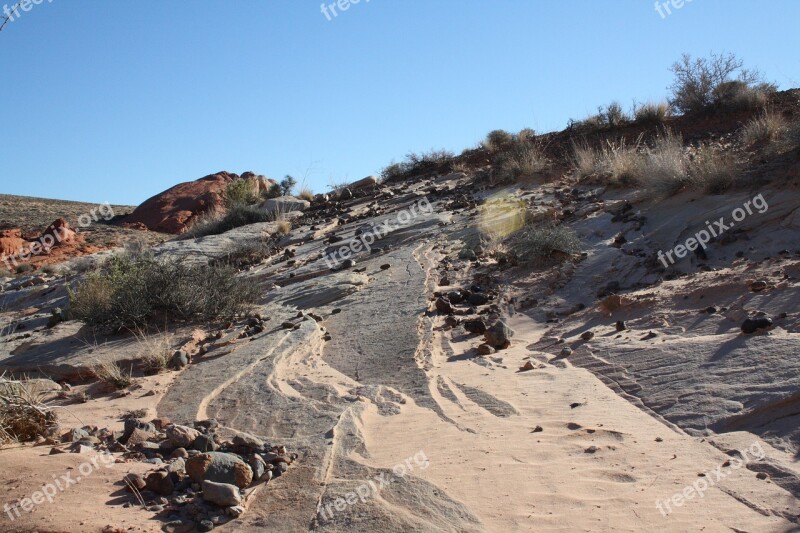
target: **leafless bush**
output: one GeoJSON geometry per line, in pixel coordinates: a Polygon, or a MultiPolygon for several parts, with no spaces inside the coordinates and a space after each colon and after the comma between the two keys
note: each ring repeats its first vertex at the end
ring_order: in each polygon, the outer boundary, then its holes
{"type": "Polygon", "coordinates": [[[40,388],[36,381],[22,381],[10,379],[3,374],[0,378],[0,446],[4,446],[15,442],[30,441],[47,434],[47,428],[56,422],[56,415],[52,408],[46,401],[47,393],[40,388]]]}

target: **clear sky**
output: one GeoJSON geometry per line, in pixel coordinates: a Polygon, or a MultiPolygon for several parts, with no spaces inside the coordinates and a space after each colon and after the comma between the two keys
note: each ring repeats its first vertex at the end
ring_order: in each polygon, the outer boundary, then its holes
{"type": "Polygon", "coordinates": [[[539,131],[561,130],[570,118],[584,118],[601,104],[664,99],[672,77],[668,68],[684,52],[702,56],[713,50],[734,52],[783,88],[800,87],[800,0],[694,0],[659,16],[652,0],[362,0],[329,20],[320,10],[320,0],[135,0],[43,0],[0,31],[0,101],[3,109],[0,143],[0,193],[134,205],[175,184],[222,170],[240,173],[248,169],[277,178],[289,173],[321,193],[330,183],[363,178],[410,151],[444,148],[458,152],[477,143],[489,130],[531,127],[539,131]]]}

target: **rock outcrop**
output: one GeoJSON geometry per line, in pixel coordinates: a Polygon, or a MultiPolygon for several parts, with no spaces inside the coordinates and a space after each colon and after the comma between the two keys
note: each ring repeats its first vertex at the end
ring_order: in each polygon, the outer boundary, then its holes
{"type": "Polygon", "coordinates": [[[137,229],[145,229],[172,234],[183,234],[196,218],[217,206],[223,206],[223,194],[228,184],[240,176],[225,171],[206,176],[196,181],[181,183],[145,201],[121,222],[122,226],[137,229]]]}

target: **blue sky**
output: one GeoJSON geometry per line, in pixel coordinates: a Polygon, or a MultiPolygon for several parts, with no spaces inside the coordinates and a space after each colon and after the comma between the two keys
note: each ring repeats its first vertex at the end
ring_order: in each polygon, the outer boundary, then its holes
{"type": "Polygon", "coordinates": [[[694,0],[662,19],[651,0],[536,1],[522,0],[364,0],[328,20],[320,8],[320,0],[154,1],[44,0],[0,31],[0,100],[4,109],[0,134],[0,193],[133,205],[179,182],[196,179],[219,170],[254,171],[278,178],[290,173],[320,193],[331,183],[363,178],[410,151],[444,148],[457,152],[474,145],[491,129],[561,130],[570,118],[582,118],[613,99],[625,104],[664,98],[671,80],[669,67],[684,52],[702,56],[713,50],[734,52],[783,88],[800,87],[800,1],[694,0]]]}

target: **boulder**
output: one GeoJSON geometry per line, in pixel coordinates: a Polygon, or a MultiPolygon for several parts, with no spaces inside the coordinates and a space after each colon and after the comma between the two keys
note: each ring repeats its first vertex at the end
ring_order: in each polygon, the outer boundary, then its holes
{"type": "Polygon", "coordinates": [[[190,448],[196,439],[200,434],[200,432],[192,428],[178,425],[171,425],[166,428],[166,435],[168,443],[174,448],[190,448]]]}
{"type": "Polygon", "coordinates": [[[257,191],[259,195],[266,195],[274,185],[278,185],[276,181],[262,175],[258,175],[251,171],[247,171],[241,174],[240,179],[254,182],[253,188],[257,191]]]}
{"type": "Polygon", "coordinates": [[[66,244],[73,244],[76,240],[76,233],[65,219],[59,218],[49,225],[44,231],[39,239],[43,246],[50,246],[55,247],[66,244]]]}
{"type": "Polygon", "coordinates": [[[484,334],[487,343],[492,346],[499,349],[504,349],[511,345],[510,340],[513,336],[514,332],[504,321],[500,320],[486,330],[484,334]]]}
{"type": "Polygon", "coordinates": [[[123,227],[136,228],[145,227],[149,230],[172,234],[182,234],[201,215],[216,207],[224,205],[224,192],[228,184],[239,177],[235,174],[226,172],[219,172],[194,181],[181,183],[148,199],[120,222],[123,227]]]}
{"type": "Polygon", "coordinates": [[[246,433],[240,433],[233,437],[232,441],[234,445],[243,447],[247,448],[251,450],[256,450],[260,449],[264,447],[264,441],[253,435],[246,433]]]}
{"type": "Polygon", "coordinates": [[[236,455],[219,452],[208,452],[199,454],[189,458],[186,464],[186,471],[193,481],[200,483],[206,480],[221,483],[228,483],[243,488],[248,487],[253,479],[253,470],[236,455]]]}
{"type": "Polygon", "coordinates": [[[222,507],[230,507],[239,505],[241,502],[241,496],[239,488],[234,485],[223,483],[218,483],[206,480],[202,482],[203,499],[208,502],[213,503],[222,507]]]}
{"type": "Polygon", "coordinates": [[[262,203],[260,207],[263,210],[275,214],[283,214],[295,211],[306,211],[311,205],[309,201],[293,197],[294,196],[283,196],[281,197],[269,199],[262,203]]]}
{"type": "Polygon", "coordinates": [[[9,229],[7,230],[0,230],[0,253],[4,256],[9,256],[14,255],[27,248],[29,242],[22,238],[21,230],[17,229],[9,229]]]}
{"type": "Polygon", "coordinates": [[[743,323],[741,327],[742,332],[746,334],[751,334],[761,329],[767,329],[773,326],[773,322],[770,318],[766,317],[758,317],[756,318],[747,318],[743,323]]]}
{"type": "Polygon", "coordinates": [[[174,484],[171,477],[167,471],[156,471],[147,475],[145,479],[147,489],[160,495],[165,496],[171,495],[174,490],[174,484]]]}
{"type": "Polygon", "coordinates": [[[350,190],[356,190],[369,187],[373,187],[378,184],[379,180],[376,176],[368,176],[349,185],[350,190]]]}

